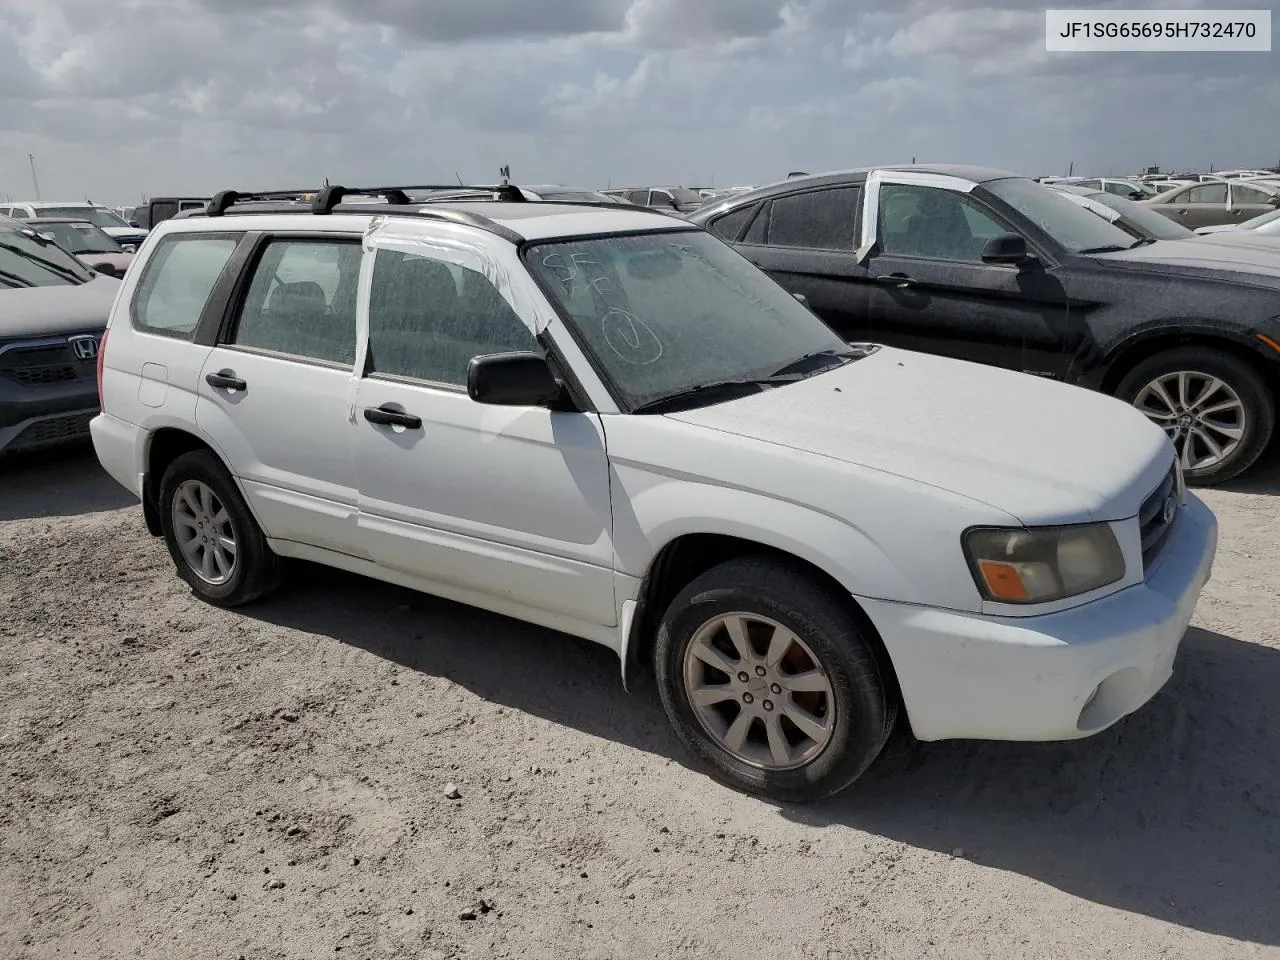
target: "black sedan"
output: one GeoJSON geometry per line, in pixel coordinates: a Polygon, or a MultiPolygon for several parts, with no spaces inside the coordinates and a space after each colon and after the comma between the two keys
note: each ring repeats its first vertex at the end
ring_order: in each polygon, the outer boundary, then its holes
{"type": "Polygon", "coordinates": [[[914,165],[863,169],[792,179],[709,204],[688,218],[715,232],[798,296],[848,340],[879,342],[1018,370],[1114,394],[1137,406],[1175,440],[1188,481],[1204,485],[1224,481],[1244,471],[1260,456],[1272,436],[1280,384],[1280,251],[1258,247],[1230,247],[1200,239],[1156,240],[1136,237],[1046,186],[1000,170],[952,165],[914,165]]]}

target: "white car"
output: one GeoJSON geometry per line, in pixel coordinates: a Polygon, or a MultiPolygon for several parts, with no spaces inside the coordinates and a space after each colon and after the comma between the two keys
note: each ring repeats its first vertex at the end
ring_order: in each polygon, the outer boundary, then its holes
{"type": "Polygon", "coordinates": [[[1183,486],[1169,437],[1130,405],[1101,394],[975,364],[841,340],[803,305],[711,233],[658,212],[526,202],[344,206],[340,188],[328,188],[307,214],[288,204],[237,213],[233,195],[219,195],[205,217],[169,220],[157,228],[123,283],[102,349],[103,413],[91,423],[98,458],[140,500],[151,533],[165,538],[179,575],[206,601],[230,607],[258,599],[277,585],[280,558],[313,560],[587,638],[618,652],[628,687],[651,664],[666,712],[684,743],[721,781],[783,801],[814,800],[850,785],[879,754],[901,712],[918,739],[1059,740],[1093,735],[1140,707],[1164,685],[1214,557],[1218,529],[1211,511],[1183,486]]]}
{"type": "Polygon", "coordinates": [[[19,219],[52,218],[85,220],[96,226],[122,246],[125,252],[134,252],[146,238],[148,230],[131,225],[110,209],[97,204],[85,202],[12,201],[0,205],[0,214],[19,219]]]}

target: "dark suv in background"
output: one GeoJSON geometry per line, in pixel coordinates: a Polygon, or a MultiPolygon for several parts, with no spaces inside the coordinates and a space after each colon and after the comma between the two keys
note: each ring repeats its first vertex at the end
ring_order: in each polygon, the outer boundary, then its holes
{"type": "Polygon", "coordinates": [[[94,272],[35,229],[10,218],[0,216],[0,456],[88,437],[88,422],[99,410],[96,373],[99,345],[120,281],[94,272]]]}
{"type": "Polygon", "coordinates": [[[1244,471],[1260,456],[1272,436],[1280,381],[1280,249],[1262,244],[1229,246],[1198,238],[1171,240],[1138,239],[1048,187],[1000,170],[949,165],[908,165],[799,177],[706,205],[688,218],[716,233],[794,293],[847,340],[883,343],[1012,369],[1111,393],[1132,403],[1167,431],[1177,446],[1188,481],[1202,484],[1222,482],[1244,471]]]}

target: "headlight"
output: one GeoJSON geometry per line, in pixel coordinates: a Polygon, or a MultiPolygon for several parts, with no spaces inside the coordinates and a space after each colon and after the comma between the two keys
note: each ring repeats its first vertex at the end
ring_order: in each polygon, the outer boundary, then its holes
{"type": "Polygon", "coordinates": [[[987,601],[1016,604],[1045,603],[1087,593],[1122,579],[1125,573],[1123,554],[1109,523],[1097,523],[1069,526],[1038,528],[974,528],[963,537],[964,549],[979,590],[987,601]]]}

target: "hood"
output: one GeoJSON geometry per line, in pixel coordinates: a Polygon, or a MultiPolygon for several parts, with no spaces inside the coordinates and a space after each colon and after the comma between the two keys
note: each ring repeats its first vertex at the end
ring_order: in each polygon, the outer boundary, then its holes
{"type": "Polygon", "coordinates": [[[0,290],[0,341],[24,337],[52,336],[102,330],[105,326],[121,281],[117,279],[98,275],[87,283],[77,286],[50,286],[0,290]]]}
{"type": "Polygon", "coordinates": [[[126,226],[119,227],[105,227],[101,228],[104,233],[119,241],[140,243],[147,235],[148,231],[143,229],[126,226]]]}
{"type": "Polygon", "coordinates": [[[884,347],[876,353],[825,374],[729,402],[666,415],[692,425],[812,453],[921,482],[993,506],[1029,525],[1123,519],[1136,515],[1143,499],[1162,481],[1173,461],[1173,448],[1165,433],[1128,405],[1109,396],[1015,372],[884,347]]]}
{"type": "Polygon", "coordinates": [[[1280,244],[1267,243],[1223,242],[1236,236],[1235,232],[1206,236],[1197,236],[1174,240],[1163,240],[1128,250],[1091,256],[1098,261],[1125,268],[1155,272],[1175,272],[1181,276],[1194,275],[1247,281],[1263,286],[1280,288],[1280,244]]]}

